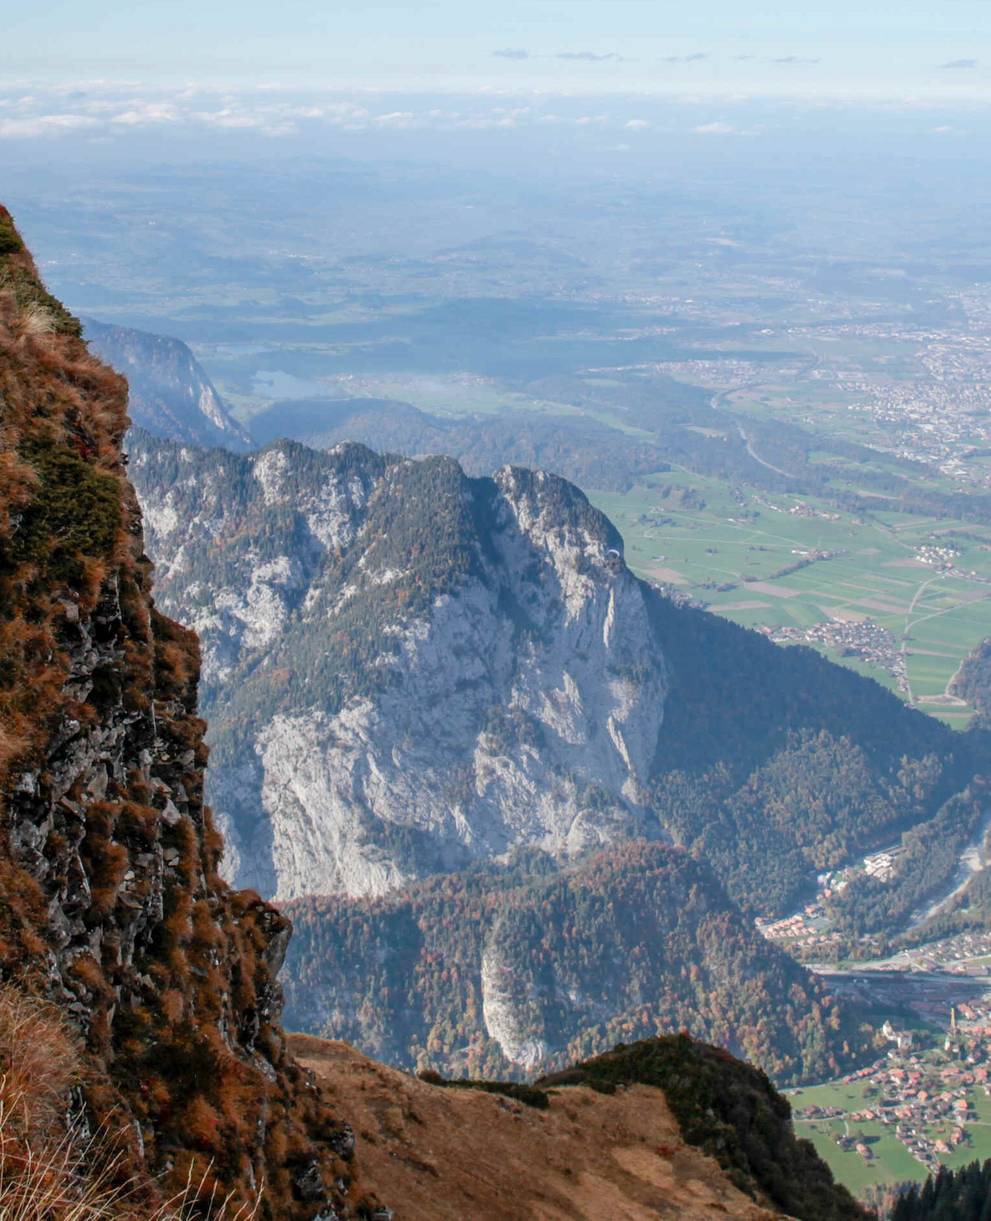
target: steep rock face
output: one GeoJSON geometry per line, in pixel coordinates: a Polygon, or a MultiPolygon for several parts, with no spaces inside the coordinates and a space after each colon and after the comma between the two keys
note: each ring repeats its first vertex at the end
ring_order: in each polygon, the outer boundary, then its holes
{"type": "Polygon", "coordinates": [[[226,692],[212,714],[215,744],[212,801],[225,816],[232,875],[282,899],[313,892],[383,893],[405,881],[532,842],[564,856],[644,831],[646,786],[664,710],[667,667],[650,623],[643,588],[622,564],[616,533],[575,488],[554,477],[505,467],[491,480],[469,480],[452,460],[386,461],[360,446],[340,446],[323,456],[285,442],[244,460],[225,455],[212,471],[200,455],[140,439],[132,447],[133,473],[143,489],[152,550],[161,556],[162,599],[192,622],[204,640],[208,689],[226,692]],[[200,583],[204,544],[216,537],[231,538],[228,577],[200,583]],[[230,701],[232,677],[240,693],[230,701]]]}
{"type": "MultiPolygon", "coordinates": [[[[145,510],[163,605],[201,634],[204,650],[204,706],[211,720],[211,799],[228,837],[227,875],[282,899],[307,893],[381,894],[416,879],[536,844],[565,861],[592,847],[636,836],[673,840],[711,864],[733,897],[757,914],[782,914],[802,898],[814,873],[837,867],[918,827],[940,840],[939,812],[982,769],[979,744],[902,705],[893,694],[805,648],[779,649],[759,634],[663,598],[624,567],[618,534],[577,488],[554,476],[505,466],[492,478],[469,478],[452,459],[399,460],[347,443],[323,453],[281,441],[250,457],[202,451],[135,433],[131,438],[132,472],[145,510]]],[[[874,904],[869,921],[883,929],[886,908],[874,904]]],[[[949,866],[939,865],[925,885],[938,888],[949,866]]]]}
{"type": "MultiPolygon", "coordinates": [[[[353,1136],[332,1114],[285,1050],[276,977],[288,941],[289,923],[253,893],[232,893],[216,874],[222,844],[203,804],[204,726],[195,713],[199,657],[195,637],[154,610],[137,501],[123,471],[126,383],[87,353],[77,323],[44,291],[7,213],[0,208],[0,894],[0,969],[5,977],[54,1001],[69,1014],[84,1041],[89,1062],[82,1105],[88,1121],[120,1141],[121,1171],[145,1170],[173,1189],[201,1181],[205,1198],[257,1205],[259,1217],[297,1221],[369,1214],[348,1163],[353,1136]]],[[[150,1214],[157,1189],[151,1176],[146,1181],[150,1214]]]]}
{"type": "Polygon", "coordinates": [[[232,416],[215,387],[186,344],[179,340],[121,326],[85,320],[85,337],[94,353],[128,380],[129,390],[128,411],[133,422],[161,436],[203,445],[243,449],[250,445],[250,435],[232,416]]]}

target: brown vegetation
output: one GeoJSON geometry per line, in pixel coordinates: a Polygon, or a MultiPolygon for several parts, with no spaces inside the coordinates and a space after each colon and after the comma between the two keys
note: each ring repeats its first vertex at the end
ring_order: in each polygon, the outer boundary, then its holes
{"type": "Polygon", "coordinates": [[[496,1221],[600,1221],[607,1218],[643,1221],[665,1218],[698,1221],[709,1218],[745,1218],[749,1221],[769,1221],[782,1215],[753,1201],[731,1183],[716,1161],[686,1144],[660,1090],[638,1085],[610,1097],[582,1087],[554,1092],[543,1110],[510,1098],[470,1089],[443,1089],[365,1058],[348,1044],[292,1035],[291,1050],[326,1084],[350,1114],[362,1142],[364,1169],[385,1195],[401,1204],[396,1221],[462,1221],[467,1217],[496,1221]]]}
{"type": "MultiPolygon", "coordinates": [[[[299,1067],[287,1058],[278,1022],[280,999],[274,979],[289,926],[255,895],[232,894],[216,873],[223,845],[202,802],[203,723],[195,714],[199,658],[196,637],[154,611],[137,502],[125,472],[121,444],[126,425],[126,382],[88,353],[77,323],[43,287],[7,212],[0,207],[0,979],[15,979],[23,993],[56,1002],[77,1033],[51,1022],[46,1030],[64,1030],[63,1061],[72,1063],[74,1099],[91,1132],[117,1132],[106,1191],[140,1183],[144,1218],[180,1192],[185,1214],[307,1221],[331,1202],[340,1217],[369,1216],[375,1205],[358,1190],[334,1117],[299,1067]]],[[[62,1157],[71,1179],[82,1156],[74,1130],[40,1137],[34,1127],[23,1149],[62,1157]]],[[[53,1210],[53,1221],[110,1214],[53,1210]]],[[[63,1100],[65,1081],[51,1077],[55,1094],[63,1100]]]]}

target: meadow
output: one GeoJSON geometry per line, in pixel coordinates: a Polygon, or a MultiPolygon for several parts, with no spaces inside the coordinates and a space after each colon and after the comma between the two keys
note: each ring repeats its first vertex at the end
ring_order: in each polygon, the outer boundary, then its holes
{"type": "MultiPolygon", "coordinates": [[[[892,1127],[879,1122],[834,1119],[810,1120],[794,1116],[795,1133],[811,1141],[836,1178],[857,1195],[861,1195],[870,1187],[910,1180],[924,1181],[928,1174],[927,1168],[911,1154],[896,1137],[892,1127]],[[833,1138],[837,1135],[861,1136],[873,1155],[869,1162],[854,1150],[843,1151],[833,1138]]],[[[950,1168],[961,1167],[976,1159],[982,1161],[991,1156],[991,1099],[981,1086],[967,1091],[976,1118],[966,1122],[968,1140],[951,1152],[939,1159],[950,1168]]],[[[814,1105],[855,1112],[876,1104],[869,1081],[847,1083],[837,1082],[790,1092],[790,1100],[796,1109],[814,1105]]],[[[947,1137],[954,1125],[948,1122],[934,1124],[923,1130],[933,1140],[947,1137]]]]}
{"type": "MultiPolygon", "coordinates": [[[[675,470],[653,476],[628,493],[592,493],[592,499],[616,524],[625,539],[627,561],[635,571],[653,581],[669,584],[728,618],[750,627],[809,629],[825,621],[856,623],[871,621],[891,632],[896,651],[903,651],[908,688],[901,693],[927,711],[962,728],[973,712],[947,692],[962,659],[991,630],[991,528],[887,511],[858,517],[817,498],[757,491],[675,470]],[[951,574],[918,558],[922,547],[954,547],[951,574]]],[[[812,640],[834,659],[899,689],[893,672],[812,640]]]]}

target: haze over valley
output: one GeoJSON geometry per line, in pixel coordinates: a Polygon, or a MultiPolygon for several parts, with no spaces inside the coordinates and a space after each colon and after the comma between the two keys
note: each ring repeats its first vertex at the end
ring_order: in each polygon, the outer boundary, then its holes
{"type": "MultiPolygon", "coordinates": [[[[56,289],[87,317],[188,341],[230,411],[260,444],[285,435],[319,446],[352,439],[405,454],[449,453],[481,475],[508,461],[548,469],[575,481],[615,520],[635,571],[739,622],[822,649],[962,728],[974,711],[953,687],[958,664],[984,638],[991,579],[986,250],[972,219],[988,201],[987,177],[967,152],[978,114],[923,106],[892,108],[838,105],[828,121],[804,104],[734,102],[733,122],[703,121],[728,109],[703,100],[597,99],[519,99],[519,105],[465,98],[355,100],[241,96],[227,105],[249,127],[267,107],[286,128],[267,139],[265,169],[248,159],[252,134],[227,135],[222,173],[193,120],[154,126],[157,157],[183,160],[173,173],[150,167],[132,132],[88,151],[86,169],[35,162],[32,146],[10,143],[26,196],[19,213],[56,289]],[[65,227],[52,198],[72,207],[73,229],[65,227]]],[[[107,109],[125,104],[97,86],[82,97],[107,109]]]]}

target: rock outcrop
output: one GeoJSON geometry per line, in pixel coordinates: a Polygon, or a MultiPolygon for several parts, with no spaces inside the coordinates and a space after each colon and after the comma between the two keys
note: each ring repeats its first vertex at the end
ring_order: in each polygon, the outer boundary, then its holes
{"type": "Polygon", "coordinates": [[[680,843],[712,866],[734,899],[765,915],[781,914],[804,896],[811,875],[843,864],[921,824],[938,839],[937,810],[967,785],[979,763],[974,745],[867,680],[804,648],[784,649],[714,615],[674,604],[629,572],[617,531],[573,484],[546,473],[505,466],[488,478],[470,478],[452,458],[399,459],[346,443],[322,453],[285,440],[244,457],[163,441],[134,432],[129,439],[132,473],[143,505],[162,606],[199,633],[204,649],[203,705],[211,724],[210,798],[227,838],[226,876],[284,900],[307,894],[383,895],[412,881],[535,845],[565,862],[599,846],[639,837],[680,843]]]}
{"type": "Polygon", "coordinates": [[[203,640],[214,737],[213,802],[223,814],[231,876],[280,898],[343,890],[355,895],[384,893],[412,878],[488,858],[527,842],[566,856],[645,831],[647,784],[665,704],[666,663],[649,621],[644,588],[622,564],[619,536],[576,488],[552,476],[505,467],[493,479],[472,480],[450,459],[386,460],[355,444],[321,454],[281,442],[252,458],[212,457],[134,439],[132,468],[143,489],[152,551],[160,555],[162,596],[194,626],[203,640]],[[231,540],[219,558],[223,574],[199,575],[213,539],[231,540]]]}
{"type": "Polygon", "coordinates": [[[56,1003],[70,1017],[86,1048],[87,1072],[77,1105],[82,1121],[119,1145],[118,1170],[138,1175],[152,1212],[156,1194],[192,1183],[217,1207],[228,1196],[231,1210],[256,1205],[258,1217],[294,1221],[370,1215],[374,1207],[354,1182],[348,1132],[285,1050],[276,978],[290,933],[287,921],[252,893],[232,893],[217,874],[222,842],[203,803],[204,723],[195,715],[199,650],[193,634],[159,614],[151,599],[151,567],[143,552],[141,516],[121,456],[127,389],[124,380],[87,353],[77,322],[45,292],[7,212],[0,208],[0,970],[4,978],[56,1003]]]}
{"type": "Polygon", "coordinates": [[[84,323],[84,334],[93,352],[128,380],[129,391],[128,412],[133,423],[160,436],[207,446],[223,446],[233,449],[250,448],[250,436],[241,424],[234,419],[216,388],[187,345],[178,339],[87,319],[84,323]]]}

